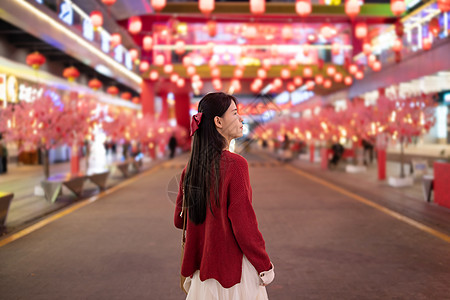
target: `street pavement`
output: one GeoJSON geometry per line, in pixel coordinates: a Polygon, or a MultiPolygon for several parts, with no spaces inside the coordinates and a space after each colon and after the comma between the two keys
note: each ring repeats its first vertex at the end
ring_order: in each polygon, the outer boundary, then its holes
{"type": "MultiPolygon", "coordinates": [[[[260,229],[266,241],[267,250],[275,267],[276,279],[267,289],[271,299],[450,299],[450,243],[423,230],[301,174],[285,164],[256,153],[245,154],[249,162],[254,206],[260,229]]],[[[31,233],[0,248],[0,299],[183,299],[183,293],[179,288],[180,241],[181,231],[173,227],[174,201],[177,189],[177,179],[188,157],[186,153],[170,161],[156,166],[142,176],[131,179],[127,185],[80,208],[31,233]]],[[[450,215],[444,208],[439,214],[450,215]]]]}

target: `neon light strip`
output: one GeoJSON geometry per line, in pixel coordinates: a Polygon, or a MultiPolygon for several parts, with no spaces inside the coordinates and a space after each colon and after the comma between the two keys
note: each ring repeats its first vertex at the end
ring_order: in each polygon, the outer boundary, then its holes
{"type": "MultiPolygon", "coordinates": [[[[280,52],[301,50],[306,47],[300,45],[296,45],[289,44],[285,45],[276,45],[276,47],[280,52]]],[[[211,46],[205,45],[198,45],[192,44],[190,45],[186,45],[183,47],[187,50],[196,50],[207,49],[211,46]]],[[[273,45],[246,45],[242,47],[249,49],[266,49],[268,50],[273,49],[273,45]]],[[[175,45],[156,45],[152,47],[155,50],[176,50],[178,47],[175,45]]],[[[332,49],[332,45],[308,45],[307,48],[310,49],[332,49]]],[[[241,45],[215,45],[215,47],[229,47],[231,50],[237,47],[241,48],[241,45]]],[[[350,50],[354,47],[350,45],[341,45],[340,49],[346,50],[350,50]]]]}
{"type": "Polygon", "coordinates": [[[124,74],[128,78],[137,84],[142,84],[142,78],[138,75],[131,71],[121,64],[117,62],[112,58],[104,53],[88,42],[81,38],[70,30],[63,26],[53,19],[39,10],[34,7],[30,4],[24,1],[17,1],[17,3],[21,5],[26,9],[30,11],[37,16],[48,23],[55,28],[62,32],[61,33],[66,35],[73,39],[74,41],[88,49],[94,54],[98,56],[113,66],[124,74]]]}

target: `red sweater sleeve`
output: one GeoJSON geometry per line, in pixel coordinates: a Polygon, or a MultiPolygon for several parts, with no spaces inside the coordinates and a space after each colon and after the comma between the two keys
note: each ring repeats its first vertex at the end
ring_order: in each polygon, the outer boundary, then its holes
{"type": "Polygon", "coordinates": [[[179,189],[176,201],[176,204],[174,218],[174,224],[176,228],[182,229],[183,227],[183,217],[181,216],[180,215],[182,208],[183,195],[182,184],[183,182],[186,169],[186,168],[182,171],[179,184],[179,189]]]}
{"type": "Polygon", "coordinates": [[[233,231],[239,246],[247,258],[259,273],[271,269],[270,259],[265,249],[265,242],[259,230],[255,213],[252,206],[252,193],[249,176],[248,164],[244,157],[238,157],[235,163],[230,170],[229,199],[228,216],[231,222],[233,231]]]}

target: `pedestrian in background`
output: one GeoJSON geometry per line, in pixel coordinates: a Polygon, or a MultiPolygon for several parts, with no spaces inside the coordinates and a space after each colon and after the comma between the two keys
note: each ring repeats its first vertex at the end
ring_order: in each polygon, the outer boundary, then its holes
{"type": "Polygon", "coordinates": [[[265,287],[274,279],[274,268],[265,249],[265,242],[258,228],[256,216],[252,206],[252,190],[250,184],[248,164],[245,158],[228,150],[230,141],[243,135],[243,119],[238,115],[235,97],[222,93],[209,93],[203,97],[199,103],[198,113],[194,115],[191,124],[192,148],[189,161],[182,172],[174,219],[175,227],[183,228],[183,214],[186,214],[186,241],[182,261],[181,274],[187,278],[183,285],[187,293],[187,299],[222,299],[245,300],[268,299],[265,287]]]}
{"type": "Polygon", "coordinates": [[[173,134],[169,140],[168,147],[169,145],[170,154],[170,158],[173,158],[175,154],[175,152],[177,145],[177,141],[174,135],[173,134]]]}

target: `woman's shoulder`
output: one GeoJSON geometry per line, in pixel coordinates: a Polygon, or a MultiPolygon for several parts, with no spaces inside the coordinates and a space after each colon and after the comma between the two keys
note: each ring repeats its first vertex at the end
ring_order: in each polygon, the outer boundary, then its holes
{"type": "Polygon", "coordinates": [[[227,150],[224,150],[223,153],[222,158],[226,164],[227,163],[228,163],[246,167],[248,167],[248,163],[246,159],[242,156],[236,153],[231,152],[227,150]]]}

